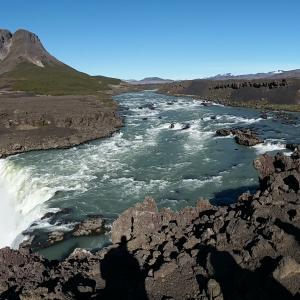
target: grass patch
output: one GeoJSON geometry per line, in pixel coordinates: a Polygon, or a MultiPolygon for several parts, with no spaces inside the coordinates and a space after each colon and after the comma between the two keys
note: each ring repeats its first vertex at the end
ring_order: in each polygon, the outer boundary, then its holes
{"type": "Polygon", "coordinates": [[[65,65],[47,65],[43,68],[34,65],[29,63],[23,63],[18,65],[16,69],[10,72],[1,75],[0,79],[6,82],[10,82],[12,89],[18,91],[32,92],[36,94],[51,95],[88,95],[102,93],[110,89],[109,85],[115,85],[120,83],[121,80],[102,76],[93,76],[80,72],[65,65]]]}

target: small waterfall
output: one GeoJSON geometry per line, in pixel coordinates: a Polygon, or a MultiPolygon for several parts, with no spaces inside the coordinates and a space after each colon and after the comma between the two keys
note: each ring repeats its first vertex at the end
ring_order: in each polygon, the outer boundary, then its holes
{"type": "Polygon", "coordinates": [[[18,166],[13,162],[8,159],[1,159],[0,162],[0,247],[9,246],[16,247],[19,242],[14,239],[35,220],[42,216],[45,212],[45,207],[42,205],[55,194],[55,190],[41,184],[40,178],[36,178],[32,176],[30,168],[23,168],[18,166]]]}

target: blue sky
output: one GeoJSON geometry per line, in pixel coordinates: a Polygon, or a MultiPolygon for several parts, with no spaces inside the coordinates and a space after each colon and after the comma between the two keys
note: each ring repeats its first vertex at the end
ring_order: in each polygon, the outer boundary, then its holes
{"type": "Polygon", "coordinates": [[[294,0],[253,0],[249,1],[237,0],[220,1],[214,0],[207,1],[195,0],[121,0],[117,1],[85,0],[53,0],[49,1],[33,0],[12,0],[1,3],[1,12],[0,27],[14,31],[19,28],[27,29],[38,34],[48,51],[62,61],[82,71],[92,74],[98,74],[127,79],[155,76],[176,79],[196,78],[230,72],[236,74],[300,68],[300,0],[294,0]]]}

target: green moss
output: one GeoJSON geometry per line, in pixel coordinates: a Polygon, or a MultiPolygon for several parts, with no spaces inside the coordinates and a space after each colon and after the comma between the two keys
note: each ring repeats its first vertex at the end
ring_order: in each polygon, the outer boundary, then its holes
{"type": "Polygon", "coordinates": [[[22,63],[13,71],[1,75],[0,79],[4,80],[11,83],[13,89],[22,91],[31,92],[37,94],[60,95],[83,95],[100,93],[110,89],[109,85],[115,84],[119,84],[121,80],[100,76],[89,76],[89,75],[75,70],[65,65],[47,65],[43,68],[27,63],[22,63]]]}

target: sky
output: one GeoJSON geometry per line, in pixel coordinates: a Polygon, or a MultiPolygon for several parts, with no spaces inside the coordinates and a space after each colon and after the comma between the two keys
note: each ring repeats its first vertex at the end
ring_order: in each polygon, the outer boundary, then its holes
{"type": "Polygon", "coordinates": [[[173,79],[186,79],[199,78],[227,73],[240,74],[285,70],[300,68],[300,0],[248,0],[206,0],[117,0],[53,0],[49,1],[33,0],[11,0],[1,3],[0,27],[14,31],[20,28],[30,30],[38,35],[49,52],[60,60],[81,71],[94,75],[104,75],[124,79],[138,79],[155,76],[173,79]]]}

